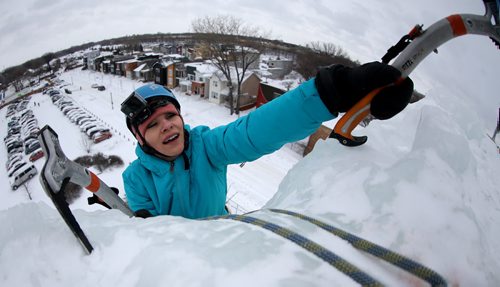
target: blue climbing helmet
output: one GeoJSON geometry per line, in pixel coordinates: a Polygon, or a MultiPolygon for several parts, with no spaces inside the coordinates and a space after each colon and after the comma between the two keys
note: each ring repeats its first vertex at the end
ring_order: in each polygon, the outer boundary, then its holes
{"type": "MultiPolygon", "coordinates": [[[[168,89],[160,85],[154,84],[147,84],[135,90],[121,105],[121,110],[126,116],[126,120],[127,126],[134,136],[139,136],[143,143],[139,145],[145,153],[165,158],[169,157],[159,152],[149,145],[143,135],[138,132],[135,134],[133,130],[138,131],[138,126],[154,113],[156,109],[170,104],[174,105],[180,114],[180,105],[173,93],[168,89]]],[[[184,160],[184,169],[187,170],[190,168],[190,161],[185,152],[189,146],[189,132],[184,128],[184,149],[181,154],[184,160]]]]}
{"type": "Polygon", "coordinates": [[[127,127],[132,131],[131,126],[137,127],[156,111],[158,108],[172,103],[180,113],[180,105],[173,93],[168,89],[163,86],[156,84],[146,84],[136,89],[121,105],[121,110],[126,116],[127,127]]]}

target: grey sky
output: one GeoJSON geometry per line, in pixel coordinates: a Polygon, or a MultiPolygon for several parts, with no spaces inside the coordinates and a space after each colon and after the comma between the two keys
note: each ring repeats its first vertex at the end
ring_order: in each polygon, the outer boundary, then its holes
{"type": "MultiPolygon", "coordinates": [[[[189,32],[192,20],[199,16],[222,14],[231,14],[243,19],[246,23],[260,27],[274,38],[297,44],[303,44],[314,41],[331,42],[340,46],[353,58],[362,62],[377,60],[404,34],[416,24],[424,24],[425,29],[439,19],[455,13],[484,14],[482,0],[430,0],[410,1],[390,0],[380,1],[352,0],[321,0],[317,1],[295,0],[284,1],[270,0],[243,1],[229,0],[195,1],[191,0],[177,1],[161,0],[147,1],[123,0],[119,1],[109,0],[1,0],[0,7],[3,15],[0,19],[0,70],[19,64],[48,52],[53,52],[83,43],[127,35],[162,32],[166,33],[189,32]]],[[[444,90],[460,94],[465,98],[474,99],[470,105],[477,105],[478,113],[485,114],[487,122],[496,120],[496,112],[490,112],[492,108],[500,106],[497,70],[500,65],[500,53],[487,37],[463,36],[442,46],[437,55],[430,55],[411,75],[420,91],[427,93],[444,90]]]]}

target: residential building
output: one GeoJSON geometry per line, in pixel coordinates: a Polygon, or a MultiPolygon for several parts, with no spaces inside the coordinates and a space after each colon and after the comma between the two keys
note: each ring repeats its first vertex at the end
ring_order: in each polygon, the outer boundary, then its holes
{"type": "Polygon", "coordinates": [[[278,97],[286,92],[287,91],[267,83],[261,82],[259,86],[259,88],[256,100],[256,106],[257,108],[278,97]]]}
{"type": "Polygon", "coordinates": [[[273,59],[268,59],[267,62],[268,70],[272,75],[271,79],[282,79],[292,71],[293,64],[293,60],[286,59],[282,59],[278,57],[279,58],[273,59]]]}
{"type": "Polygon", "coordinates": [[[176,68],[176,63],[172,61],[160,61],[155,63],[152,67],[154,76],[154,82],[161,85],[165,86],[170,89],[174,89],[177,85],[176,74],[175,72],[176,68]]]}
{"type": "Polygon", "coordinates": [[[211,63],[199,62],[197,63],[186,63],[184,64],[186,71],[186,76],[189,83],[184,83],[190,85],[190,89],[185,89],[191,94],[198,95],[201,97],[203,97],[209,93],[209,82],[212,75],[219,69],[211,63]]]}
{"type": "MultiPolygon", "coordinates": [[[[237,96],[237,81],[234,77],[230,85],[227,80],[223,74],[219,71],[218,71],[212,75],[209,80],[209,100],[214,103],[221,104],[226,103],[229,92],[229,86],[233,87],[233,95],[234,107],[236,106],[237,96]]],[[[242,111],[243,110],[254,106],[257,97],[259,86],[261,80],[254,72],[248,72],[244,78],[241,84],[240,106],[242,111]]],[[[236,75],[235,70],[233,74],[236,75]]]]}

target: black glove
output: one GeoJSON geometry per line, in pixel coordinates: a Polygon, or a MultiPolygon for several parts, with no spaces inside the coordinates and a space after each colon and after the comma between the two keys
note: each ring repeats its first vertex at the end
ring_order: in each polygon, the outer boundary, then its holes
{"type": "Polygon", "coordinates": [[[148,210],[144,209],[141,209],[135,212],[134,213],[135,217],[146,218],[152,217],[153,216],[148,210]]]}
{"type": "MultiPolygon", "coordinates": [[[[95,194],[93,194],[92,197],[88,197],[87,199],[88,201],[88,205],[99,204],[109,209],[113,209],[110,206],[95,194]]],[[[118,189],[114,187],[110,187],[117,195],[119,194],[119,190],[118,189]]]]}
{"type": "MultiPolygon", "coordinates": [[[[338,113],[347,111],[371,91],[377,88],[385,86],[394,83],[400,78],[401,74],[397,69],[391,66],[377,62],[371,62],[358,67],[352,68],[341,65],[333,65],[319,70],[316,77],[315,82],[316,87],[323,102],[330,112],[336,116],[338,113]]],[[[397,114],[405,108],[409,102],[413,92],[413,83],[410,77],[399,83],[385,88],[381,91],[372,99],[370,112],[375,117],[379,119],[388,119],[397,114]]]]}

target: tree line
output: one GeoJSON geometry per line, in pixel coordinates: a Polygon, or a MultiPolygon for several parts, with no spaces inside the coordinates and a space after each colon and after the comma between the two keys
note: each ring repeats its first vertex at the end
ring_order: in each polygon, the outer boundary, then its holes
{"type": "MultiPolygon", "coordinates": [[[[273,52],[279,54],[294,55],[295,61],[294,70],[307,79],[315,75],[319,67],[338,63],[350,66],[354,66],[359,64],[351,59],[343,49],[332,43],[312,42],[304,46],[295,45],[278,40],[271,40],[260,28],[247,25],[240,19],[232,16],[214,16],[195,19],[192,23],[192,33],[164,33],[133,35],[104,40],[97,42],[91,42],[71,47],[67,49],[52,53],[48,53],[17,66],[9,67],[0,73],[0,82],[6,86],[24,77],[28,71],[37,71],[41,74],[44,66],[48,71],[56,70],[51,65],[52,60],[99,45],[103,46],[122,45],[134,50],[142,49],[142,43],[182,43],[192,45],[202,54],[205,59],[211,59],[227,80],[235,77],[238,83],[237,87],[230,87],[229,99],[231,106],[231,113],[233,112],[232,101],[233,93],[238,97],[240,93],[240,86],[246,71],[258,58],[254,52],[261,53],[273,52]]],[[[235,107],[237,113],[240,107],[235,107]]]]}

